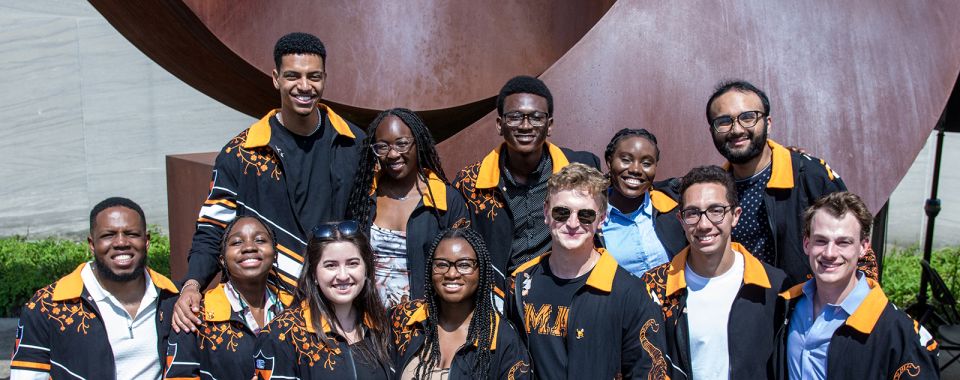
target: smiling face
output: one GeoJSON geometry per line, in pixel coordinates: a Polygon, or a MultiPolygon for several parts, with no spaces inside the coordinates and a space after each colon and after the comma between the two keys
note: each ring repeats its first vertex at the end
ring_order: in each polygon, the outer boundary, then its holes
{"type": "Polygon", "coordinates": [[[866,253],[869,246],[869,239],[860,240],[861,228],[859,222],[851,212],[847,212],[840,218],[835,217],[825,210],[818,210],[813,216],[810,223],[809,236],[805,237],[803,244],[804,250],[808,257],[810,267],[817,282],[818,288],[824,286],[835,286],[841,288],[852,287],[856,280],[857,261],[866,253]]]}
{"type": "Polygon", "coordinates": [[[479,281],[480,271],[477,267],[477,255],[471,245],[464,238],[446,238],[439,243],[434,254],[434,259],[445,260],[450,263],[455,263],[443,273],[432,272],[432,280],[435,292],[443,303],[449,304],[468,303],[473,303],[479,281]],[[472,261],[474,270],[469,274],[462,274],[458,271],[456,263],[461,260],[472,261]]]}
{"type": "Polygon", "coordinates": [[[317,284],[324,297],[334,306],[349,306],[360,293],[366,281],[366,267],[362,258],[359,248],[350,241],[337,241],[325,246],[320,256],[319,262],[315,269],[317,284]]]}
{"type": "Polygon", "coordinates": [[[297,114],[303,116],[309,116],[315,109],[322,96],[325,79],[324,62],[320,56],[312,54],[290,54],[282,56],[280,67],[272,72],[274,87],[280,91],[282,108],[292,110],[297,114]]]}
{"type": "Polygon", "coordinates": [[[656,174],[657,162],[657,147],[648,139],[640,136],[626,137],[618,142],[614,152],[607,163],[610,170],[610,175],[613,188],[621,195],[627,198],[637,198],[643,196],[645,192],[649,190],[656,174]]]}
{"type": "Polygon", "coordinates": [[[226,243],[221,261],[227,270],[231,282],[258,281],[265,279],[276,260],[276,253],[271,235],[259,221],[250,217],[242,217],[234,225],[226,239],[226,243]]]}
{"type": "Polygon", "coordinates": [[[497,118],[497,131],[502,135],[509,151],[524,155],[533,153],[541,149],[552,129],[553,119],[550,114],[545,125],[541,127],[532,126],[529,118],[524,118],[519,126],[513,127],[506,125],[503,115],[518,112],[526,115],[530,115],[536,112],[546,114],[548,113],[548,103],[545,97],[527,93],[515,93],[504,98],[503,114],[497,118]]]}
{"type": "MultiPolygon", "coordinates": [[[[737,224],[741,211],[740,206],[725,211],[722,221],[718,223],[710,220],[707,215],[701,215],[699,221],[695,224],[691,225],[681,222],[684,228],[686,237],[690,245],[691,255],[698,254],[709,256],[716,255],[724,255],[730,243],[730,238],[733,227],[737,224]]],[[[693,210],[704,211],[716,206],[725,207],[731,205],[727,198],[726,189],[722,184],[706,182],[693,184],[683,192],[683,210],[693,210]]]]}
{"type": "Polygon", "coordinates": [[[545,223],[550,229],[553,245],[555,251],[559,248],[569,251],[578,250],[588,246],[593,247],[593,238],[599,226],[604,221],[606,210],[605,205],[601,206],[596,197],[586,191],[577,189],[566,189],[547,196],[544,209],[545,223]],[[552,208],[559,207],[565,207],[570,210],[570,216],[564,221],[559,221],[553,217],[552,208]],[[578,215],[580,210],[593,210],[596,214],[595,220],[588,224],[581,223],[578,215]]]}
{"type": "Polygon", "coordinates": [[[149,236],[144,227],[144,223],[137,212],[122,206],[115,206],[104,209],[96,216],[94,225],[88,238],[88,245],[94,257],[96,273],[101,281],[106,280],[116,282],[129,282],[141,277],[146,266],[149,243],[149,236]]]}
{"type": "MultiPolygon", "coordinates": [[[[771,118],[767,116],[758,121],[752,128],[745,128],[735,121],[732,128],[727,133],[718,133],[711,127],[711,131],[715,147],[727,160],[734,164],[743,164],[759,156],[765,147],[771,118]]],[[[752,92],[743,92],[735,90],[731,90],[716,98],[710,106],[710,119],[726,116],[735,118],[743,112],[754,111],[763,111],[764,107],[759,96],[752,92]]]]}
{"type": "Polygon", "coordinates": [[[390,115],[383,118],[376,130],[374,138],[374,144],[388,144],[390,148],[385,156],[377,158],[384,173],[394,179],[402,179],[416,172],[418,165],[417,151],[414,137],[410,128],[397,116],[390,115]],[[399,152],[394,147],[408,145],[410,149],[404,153],[399,152]]]}

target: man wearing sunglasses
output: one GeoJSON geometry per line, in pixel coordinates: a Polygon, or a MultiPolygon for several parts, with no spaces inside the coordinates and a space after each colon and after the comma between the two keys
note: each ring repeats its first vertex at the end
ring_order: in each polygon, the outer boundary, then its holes
{"type": "Polygon", "coordinates": [[[553,127],[553,98],[547,86],[539,79],[527,76],[519,76],[509,80],[502,88],[497,99],[498,117],[496,123],[496,131],[505,141],[488,154],[484,159],[461,170],[453,184],[463,193],[472,216],[472,225],[484,238],[492,255],[497,295],[502,298],[507,274],[519,265],[545,252],[550,247],[550,234],[542,218],[542,209],[546,195],[547,179],[570,162],[580,162],[599,169],[599,158],[591,153],[561,148],[546,141],[553,127]]]}
{"type": "Polygon", "coordinates": [[[549,251],[519,266],[512,274],[509,298],[505,305],[506,313],[518,328],[530,351],[535,375],[540,379],[668,378],[671,367],[665,353],[663,316],[639,279],[618,265],[612,255],[594,247],[594,237],[606,214],[608,180],[596,169],[580,163],[572,163],[550,177],[542,215],[552,238],[549,251]]]}
{"type": "Polygon", "coordinates": [[[727,166],[736,180],[736,188],[743,210],[740,221],[733,231],[733,240],[742,244],[760,260],[782,269],[787,273],[791,284],[805,281],[810,272],[802,247],[800,215],[807,206],[823,195],[847,189],[842,180],[823,160],[787,149],[767,137],[772,122],[769,99],[763,91],[745,81],[721,83],[706,105],[706,116],[716,149],[728,160],[727,166]]]}
{"type": "Polygon", "coordinates": [[[193,330],[200,321],[195,315],[199,311],[200,293],[219,271],[218,257],[224,228],[239,215],[254,214],[266,220],[275,231],[278,256],[276,266],[282,282],[294,286],[302,268],[302,256],[310,229],[321,221],[342,219],[359,159],[359,143],[365,136],[361,129],[350,123],[320,102],[325,85],[326,49],[316,36],[304,33],[292,33],[279,38],[274,49],[273,83],[280,96],[280,109],[272,111],[228,142],[216,158],[210,192],[201,209],[189,256],[188,274],[174,312],[173,326],[176,331],[193,330]]]}
{"type": "Polygon", "coordinates": [[[673,379],[757,379],[772,378],[775,332],[779,324],[776,316],[777,294],[784,289],[785,273],[755,258],[740,244],[731,241],[731,231],[738,225],[742,215],[732,177],[719,166],[696,167],[681,179],[681,200],[678,214],[689,244],[668,263],[656,267],[644,274],[643,280],[661,305],[665,321],[666,342],[675,368],[673,379]]]}

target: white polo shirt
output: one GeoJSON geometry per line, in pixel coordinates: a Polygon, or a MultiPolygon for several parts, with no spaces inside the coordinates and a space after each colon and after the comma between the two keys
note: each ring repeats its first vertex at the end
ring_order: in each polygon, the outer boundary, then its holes
{"type": "Polygon", "coordinates": [[[148,272],[144,271],[146,289],[135,318],[131,318],[129,314],[123,307],[120,301],[102,287],[94,275],[91,262],[81,270],[81,277],[85,288],[96,304],[105,327],[113,353],[118,380],[151,379],[160,379],[162,369],[158,349],[158,342],[156,322],[157,302],[158,293],[148,272]]]}

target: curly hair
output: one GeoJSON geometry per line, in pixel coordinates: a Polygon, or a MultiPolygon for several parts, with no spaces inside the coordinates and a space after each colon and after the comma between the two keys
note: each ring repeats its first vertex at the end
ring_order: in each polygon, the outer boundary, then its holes
{"type": "Polygon", "coordinates": [[[477,342],[477,360],[473,363],[472,378],[486,378],[490,364],[491,352],[490,348],[497,312],[493,305],[492,296],[493,278],[491,258],[483,239],[478,232],[470,228],[450,228],[442,231],[434,238],[427,255],[425,275],[425,299],[428,309],[428,317],[425,328],[425,344],[419,355],[419,363],[415,370],[415,379],[426,379],[440,362],[440,346],[438,330],[439,322],[439,309],[438,304],[442,302],[436,293],[432,279],[433,261],[437,248],[442,241],[450,239],[465,239],[476,253],[479,277],[477,289],[473,296],[475,308],[469,325],[466,342],[477,342]]]}
{"type": "Polygon", "coordinates": [[[293,54],[311,54],[318,55],[325,64],[326,60],[326,53],[325,46],[319,38],[311,34],[298,32],[294,32],[285,35],[278,39],[275,45],[273,54],[276,68],[279,72],[283,56],[293,54]]]}
{"type": "Polygon", "coordinates": [[[680,179],[680,199],[681,209],[683,205],[684,194],[688,188],[696,184],[705,183],[711,183],[720,185],[724,187],[726,192],[726,199],[730,206],[735,207],[739,205],[739,201],[734,180],[730,173],[715,165],[707,165],[693,168],[685,175],[680,179]]]}
{"type": "Polygon", "coordinates": [[[581,163],[573,162],[563,168],[548,179],[547,186],[548,201],[550,196],[554,195],[563,190],[581,190],[586,192],[595,199],[602,212],[606,212],[607,198],[607,189],[609,185],[609,181],[601,172],[594,168],[581,163]]]}
{"type": "Polygon", "coordinates": [[[531,76],[521,75],[510,79],[501,89],[498,95],[496,104],[497,104],[498,115],[502,116],[504,112],[504,103],[507,96],[519,93],[531,94],[540,96],[546,99],[548,108],[548,114],[553,116],[553,98],[551,92],[543,81],[537,78],[531,76]]]}

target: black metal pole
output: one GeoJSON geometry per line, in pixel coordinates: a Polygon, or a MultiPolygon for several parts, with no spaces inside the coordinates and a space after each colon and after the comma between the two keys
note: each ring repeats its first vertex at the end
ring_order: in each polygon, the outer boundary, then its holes
{"type": "MultiPolygon", "coordinates": [[[[939,179],[944,133],[943,119],[941,119],[937,126],[937,133],[932,184],[930,197],[925,203],[924,210],[928,220],[925,233],[923,252],[923,259],[930,263],[931,260],[933,239],[935,220],[941,209],[941,200],[937,198],[938,192],[939,179]]],[[[929,280],[926,271],[921,271],[921,279],[919,292],[917,301],[919,305],[926,305],[927,299],[927,287],[929,280]]]]}

